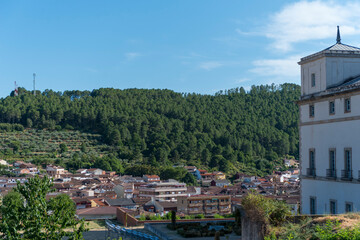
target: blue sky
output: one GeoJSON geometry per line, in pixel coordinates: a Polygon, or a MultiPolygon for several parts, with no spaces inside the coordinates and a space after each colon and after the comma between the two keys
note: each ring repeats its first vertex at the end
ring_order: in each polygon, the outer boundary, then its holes
{"type": "Polygon", "coordinates": [[[6,97],[14,88],[14,80],[21,87],[32,90],[32,73],[37,73],[36,86],[39,90],[52,89],[56,91],[73,90],[90,90],[103,87],[124,88],[150,88],[171,89],[177,92],[193,92],[205,94],[212,94],[220,90],[244,86],[247,90],[252,85],[291,82],[299,84],[299,67],[296,62],[302,57],[323,49],[335,43],[336,33],[336,25],[340,25],[343,43],[360,47],[360,1],[283,1],[279,0],[265,1],[254,0],[250,1],[229,0],[225,1],[193,0],[92,1],[49,0],[15,1],[0,1],[0,97],[6,97]]]}

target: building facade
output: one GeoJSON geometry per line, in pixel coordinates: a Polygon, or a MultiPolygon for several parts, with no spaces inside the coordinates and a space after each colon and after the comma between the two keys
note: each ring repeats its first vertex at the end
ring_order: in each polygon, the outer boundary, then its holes
{"type": "Polygon", "coordinates": [[[161,182],[144,184],[143,185],[139,187],[139,197],[142,198],[149,198],[160,201],[167,201],[176,202],[178,197],[183,196],[187,196],[187,188],[185,183],[179,183],[178,181],[172,180],[169,180],[161,182]]]}
{"type": "Polygon", "coordinates": [[[183,197],[179,197],[177,203],[177,210],[188,215],[192,215],[203,214],[209,216],[216,214],[222,215],[231,213],[231,196],[225,195],[197,195],[199,196],[183,197]]]}
{"type": "Polygon", "coordinates": [[[300,133],[300,142],[299,146],[301,170],[301,213],[306,214],[335,214],[360,210],[360,163],[359,159],[360,155],[360,48],[353,47],[341,43],[340,33],[338,28],[337,42],[329,48],[301,59],[299,63],[301,67],[301,98],[298,102],[300,113],[299,129],[300,133]]]}

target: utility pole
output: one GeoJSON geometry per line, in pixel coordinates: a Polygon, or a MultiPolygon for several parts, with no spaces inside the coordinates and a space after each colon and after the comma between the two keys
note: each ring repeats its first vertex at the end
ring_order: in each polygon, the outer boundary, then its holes
{"type": "Polygon", "coordinates": [[[36,95],[35,82],[36,73],[33,73],[33,93],[35,97],[36,95]]]}
{"type": "Polygon", "coordinates": [[[18,96],[18,87],[16,81],[13,83],[15,84],[14,95],[14,96],[18,96]]]}

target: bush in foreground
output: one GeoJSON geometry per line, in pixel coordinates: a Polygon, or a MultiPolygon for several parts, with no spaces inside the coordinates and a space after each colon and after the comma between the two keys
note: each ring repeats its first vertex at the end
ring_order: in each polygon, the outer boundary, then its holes
{"type": "Polygon", "coordinates": [[[4,197],[2,206],[0,208],[0,213],[2,218],[0,222],[0,231],[3,239],[15,239],[19,240],[26,239],[47,239],[60,240],[64,237],[68,237],[68,239],[83,239],[82,232],[86,230],[84,224],[84,220],[78,221],[75,215],[76,211],[74,203],[67,195],[63,194],[59,195],[48,200],[46,198],[47,193],[53,191],[52,187],[53,185],[50,179],[46,176],[43,178],[36,176],[33,178],[29,178],[27,182],[22,186],[19,182],[14,190],[4,197]]]}

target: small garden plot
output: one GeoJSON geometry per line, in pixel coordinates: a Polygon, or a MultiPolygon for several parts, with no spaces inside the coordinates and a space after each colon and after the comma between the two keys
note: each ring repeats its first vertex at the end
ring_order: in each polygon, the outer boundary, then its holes
{"type": "Polygon", "coordinates": [[[167,225],[168,229],[172,230],[176,230],[178,234],[185,238],[206,237],[213,237],[217,231],[220,232],[220,236],[224,236],[233,232],[233,228],[234,224],[233,222],[208,223],[195,222],[191,222],[187,223],[177,223],[176,225],[176,229],[174,229],[172,224],[167,225]]]}

